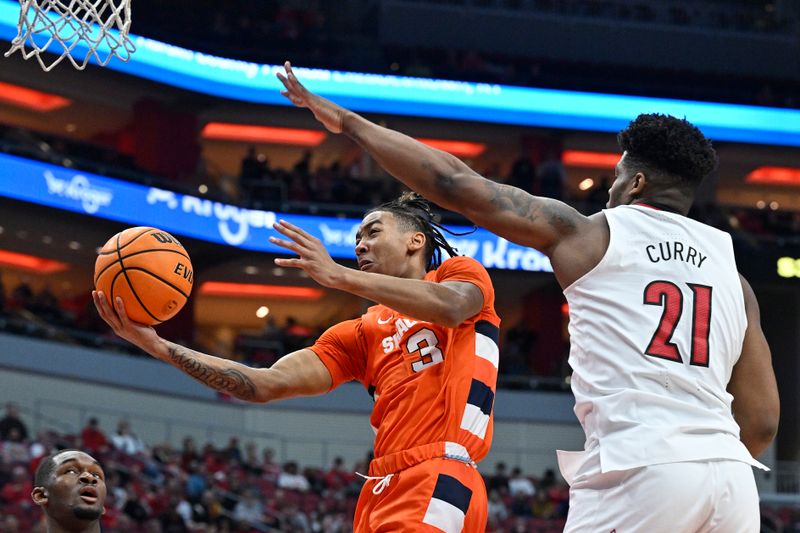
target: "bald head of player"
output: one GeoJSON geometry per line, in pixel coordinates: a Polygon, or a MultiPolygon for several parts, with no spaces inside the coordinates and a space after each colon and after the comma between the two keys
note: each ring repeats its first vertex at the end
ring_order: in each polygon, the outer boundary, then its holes
{"type": "Polygon", "coordinates": [[[457,255],[456,251],[449,246],[443,236],[427,201],[414,193],[406,193],[397,199],[383,204],[367,212],[356,234],[356,254],[359,268],[364,271],[389,275],[396,277],[422,279],[427,271],[435,269],[441,262],[442,249],[451,256],[457,255]]]}
{"type": "Polygon", "coordinates": [[[31,495],[33,502],[45,512],[47,533],[100,533],[100,519],[104,512],[104,505],[106,494],[105,475],[101,466],[93,457],[79,450],[63,450],[47,457],[41,462],[35,473],[34,488],[31,495]]]}
{"type": "Polygon", "coordinates": [[[641,114],[617,135],[623,154],[615,169],[615,180],[609,191],[608,208],[635,203],[648,203],[656,207],[663,207],[685,214],[689,211],[697,188],[701,181],[717,167],[717,155],[710,142],[697,127],[684,119],[658,114],[641,114]]]}

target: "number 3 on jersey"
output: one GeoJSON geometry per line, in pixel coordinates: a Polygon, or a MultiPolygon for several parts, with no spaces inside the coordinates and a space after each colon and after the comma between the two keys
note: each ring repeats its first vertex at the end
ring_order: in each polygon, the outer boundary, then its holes
{"type": "MultiPolygon", "coordinates": [[[[671,341],[674,332],[681,317],[683,309],[683,294],[679,286],[669,281],[657,280],[648,284],[644,291],[643,303],[647,305],[658,305],[664,307],[658,327],[654,333],[644,354],[681,363],[683,359],[676,344],[671,341]]],[[[709,367],[709,340],[711,308],[712,287],[703,285],[686,283],[692,292],[693,306],[690,365],[709,367]]]]}
{"type": "Polygon", "coordinates": [[[424,328],[409,336],[406,347],[409,354],[419,353],[420,358],[414,361],[411,366],[412,370],[416,373],[442,362],[443,362],[443,355],[441,351],[437,346],[438,340],[434,332],[430,329],[424,328]]]}

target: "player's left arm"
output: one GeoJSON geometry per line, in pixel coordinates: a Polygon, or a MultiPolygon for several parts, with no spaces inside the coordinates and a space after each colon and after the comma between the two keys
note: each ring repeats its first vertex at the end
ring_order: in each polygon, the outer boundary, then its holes
{"type": "Polygon", "coordinates": [[[760,312],[757,300],[749,283],[740,276],[745,302],[745,309],[748,322],[740,357],[733,369],[732,375],[728,385],[728,392],[733,395],[733,414],[740,428],[740,438],[753,457],[757,457],[767,448],[774,438],[778,428],[780,413],[780,403],[777,385],[772,363],[770,350],[760,324],[760,312]]]}
{"type": "Polygon", "coordinates": [[[300,257],[275,259],[276,264],[283,267],[298,268],[305,270],[311,278],[326,287],[340,289],[384,305],[411,317],[453,328],[480,312],[484,304],[484,294],[477,285],[464,281],[449,281],[437,282],[415,279],[409,279],[351,269],[338,264],[329,255],[321,241],[300,228],[285,221],[281,221],[273,226],[278,231],[291,240],[270,237],[271,242],[295,252],[300,257]]]}

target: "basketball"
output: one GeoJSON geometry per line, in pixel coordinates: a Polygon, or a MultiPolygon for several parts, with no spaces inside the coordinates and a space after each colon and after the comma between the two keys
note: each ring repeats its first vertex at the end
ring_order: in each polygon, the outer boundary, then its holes
{"type": "Polygon", "coordinates": [[[95,289],[103,292],[112,304],[118,296],[122,298],[127,313],[130,319],[146,325],[155,325],[171,318],[185,305],[193,286],[193,269],[187,252],[177,239],[165,231],[150,227],[132,227],[112,236],[100,250],[95,264],[94,279],[95,289]]]}

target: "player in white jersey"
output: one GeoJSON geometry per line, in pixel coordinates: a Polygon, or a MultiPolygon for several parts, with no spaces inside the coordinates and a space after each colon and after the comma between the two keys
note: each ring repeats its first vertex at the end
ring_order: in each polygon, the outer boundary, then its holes
{"type": "Polygon", "coordinates": [[[576,413],[587,435],[584,451],[558,454],[563,476],[571,485],[567,532],[759,532],[758,498],[751,466],[774,438],[779,419],[779,401],[769,348],[761,330],[758,304],[750,286],[737,272],[730,236],[686,217],[699,182],[715,168],[718,159],[710,143],[697,128],[685,120],[657,114],[642,114],[617,136],[623,153],[616,169],[607,209],[588,218],[566,204],[483,178],[457,158],[381,126],[305,90],[286,63],[286,74],[279,74],[287,96],[296,106],[307,107],[330,132],[347,134],[398,180],[441,206],[461,213],[472,221],[513,242],[546,252],[570,306],[572,386],[576,397],[576,413]]]}

